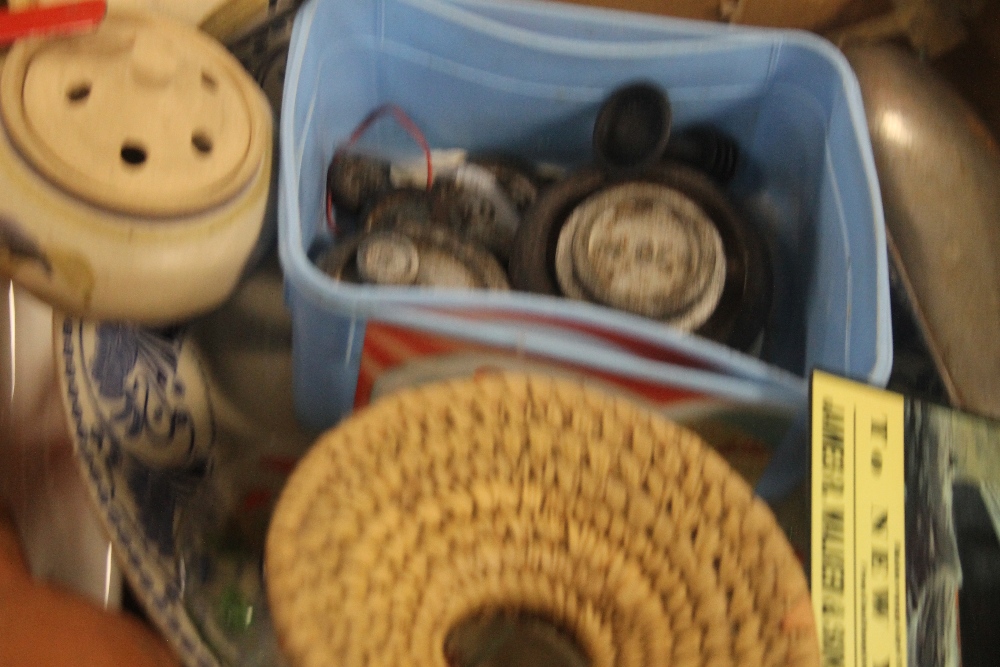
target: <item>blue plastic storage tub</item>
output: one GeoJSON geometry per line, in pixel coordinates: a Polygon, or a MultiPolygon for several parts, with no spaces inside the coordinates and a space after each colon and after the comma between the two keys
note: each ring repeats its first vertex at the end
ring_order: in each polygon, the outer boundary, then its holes
{"type": "MultiPolygon", "coordinates": [[[[495,2],[491,0],[312,0],[299,11],[289,53],[280,130],[279,243],[293,325],[296,405],[301,418],[313,427],[331,424],[352,408],[367,322],[388,318],[420,329],[449,323],[466,338],[487,337],[511,325],[536,340],[573,338],[590,359],[609,351],[641,357],[667,375],[675,364],[800,392],[803,377],[815,367],[882,385],[887,380],[892,357],[885,234],[877,180],[858,84],[844,57],[828,42],[801,32],[741,28],[543,2],[495,2]],[[504,151],[572,167],[588,160],[593,119],[600,102],[613,88],[636,78],[658,82],[671,96],[675,129],[696,122],[713,122],[737,139],[745,159],[729,191],[770,243],[775,269],[775,298],[760,360],[647,320],[590,304],[528,294],[363,286],[333,282],[314,266],[309,252],[330,242],[323,216],[325,171],[335,149],[371,109],[387,101],[400,105],[416,121],[433,147],[504,151]]],[[[404,134],[375,126],[374,146],[391,156],[412,151],[404,134]]]]}

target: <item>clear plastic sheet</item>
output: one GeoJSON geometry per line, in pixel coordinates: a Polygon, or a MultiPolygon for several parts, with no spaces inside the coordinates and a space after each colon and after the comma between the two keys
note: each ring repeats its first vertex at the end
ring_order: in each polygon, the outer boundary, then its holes
{"type": "Polygon", "coordinates": [[[40,579],[57,583],[84,595],[107,608],[117,608],[121,600],[122,581],[111,546],[92,507],[75,459],[58,388],[52,345],[52,309],[4,279],[0,284],[0,501],[13,515],[33,575],[40,579]]]}
{"type": "MultiPolygon", "coordinates": [[[[0,339],[0,502],[12,512],[34,577],[60,584],[110,609],[121,606],[123,588],[129,586],[153,623],[172,643],[186,664],[212,664],[212,653],[224,664],[271,665],[277,660],[260,578],[263,540],[271,505],[286,476],[315,435],[300,430],[294,418],[291,395],[290,319],[284,307],[277,258],[272,255],[264,260],[223,307],[193,321],[161,331],[137,329],[126,324],[88,323],[66,317],[9,282],[3,282],[0,339]],[[107,331],[114,332],[113,365],[127,387],[146,387],[141,362],[132,368],[127,362],[129,341],[176,341],[185,358],[198,360],[194,368],[208,392],[187,391],[188,401],[204,402],[211,414],[212,434],[206,464],[182,480],[174,464],[155,458],[151,441],[114,431],[117,403],[103,394],[96,405],[103,415],[83,406],[83,430],[69,429],[59,375],[66,371],[64,345],[79,332],[92,332],[97,341],[107,331]],[[118,439],[110,448],[93,448],[93,438],[99,431],[118,439]],[[169,533],[169,552],[156,553],[165,530],[169,533]],[[135,484],[136,461],[144,467],[142,484],[135,484]],[[180,631],[172,623],[180,616],[188,627],[180,631]]],[[[100,391],[104,379],[96,376],[76,381],[100,391]]],[[[140,408],[144,420],[157,419],[149,405],[140,408]]],[[[195,376],[184,370],[176,379],[191,384],[195,376]]]]}

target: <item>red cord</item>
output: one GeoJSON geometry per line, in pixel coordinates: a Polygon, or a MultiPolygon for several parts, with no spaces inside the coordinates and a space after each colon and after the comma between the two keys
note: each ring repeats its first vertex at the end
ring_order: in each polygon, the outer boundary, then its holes
{"type": "Polygon", "coordinates": [[[107,12],[107,2],[103,0],[95,0],[86,2],[70,3],[64,2],[50,6],[12,11],[6,8],[9,3],[3,2],[0,11],[0,45],[6,46],[19,39],[31,36],[61,35],[91,29],[102,21],[107,12]]]}
{"type": "Polygon", "coordinates": [[[337,235],[337,228],[334,216],[334,209],[332,199],[332,194],[327,187],[326,200],[326,220],[329,231],[336,237],[337,235]]]}
{"type": "MultiPolygon", "coordinates": [[[[413,139],[424,152],[427,173],[426,186],[427,190],[431,189],[433,181],[433,176],[431,150],[425,137],[419,128],[398,104],[386,103],[375,108],[362,120],[351,134],[346,142],[338,147],[334,154],[334,158],[346,149],[354,145],[373,124],[386,114],[391,114],[396,121],[413,139]]],[[[336,226],[333,209],[331,193],[327,187],[326,217],[328,226],[331,232],[336,234],[336,226]]]]}
{"type": "Polygon", "coordinates": [[[366,116],[352,133],[348,140],[338,151],[351,147],[359,140],[372,124],[388,113],[392,115],[397,122],[414,140],[422,150],[425,156],[427,172],[427,181],[426,186],[428,190],[431,188],[433,180],[431,150],[421,130],[397,104],[387,103],[377,107],[366,116]]]}

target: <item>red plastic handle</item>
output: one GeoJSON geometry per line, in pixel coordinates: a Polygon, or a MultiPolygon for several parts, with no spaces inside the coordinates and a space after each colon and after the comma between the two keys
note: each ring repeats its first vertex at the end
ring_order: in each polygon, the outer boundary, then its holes
{"type": "Polygon", "coordinates": [[[17,11],[0,10],[0,44],[8,44],[23,37],[53,34],[63,34],[85,30],[96,26],[105,16],[107,9],[106,0],[94,0],[84,2],[49,6],[17,11]]]}

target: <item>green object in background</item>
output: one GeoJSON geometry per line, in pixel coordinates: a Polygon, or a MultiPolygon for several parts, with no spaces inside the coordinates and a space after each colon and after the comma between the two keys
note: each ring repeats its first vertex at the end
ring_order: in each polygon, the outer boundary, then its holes
{"type": "Polygon", "coordinates": [[[235,583],[226,587],[219,601],[218,612],[218,621],[220,625],[227,633],[236,634],[243,634],[253,624],[254,605],[245,597],[235,583]]]}

